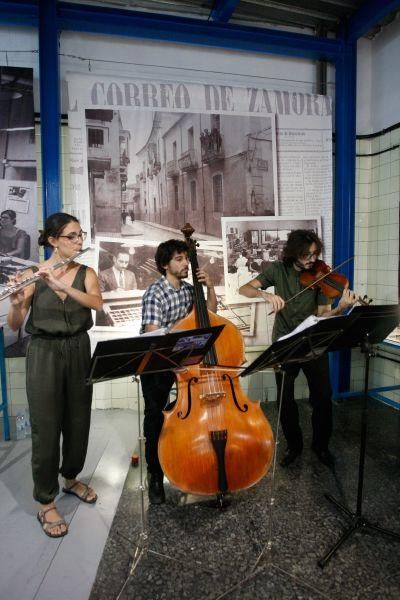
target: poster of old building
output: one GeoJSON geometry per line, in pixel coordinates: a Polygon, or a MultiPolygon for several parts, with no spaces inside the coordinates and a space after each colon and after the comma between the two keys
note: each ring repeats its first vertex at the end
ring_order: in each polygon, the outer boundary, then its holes
{"type": "Polygon", "coordinates": [[[200,239],[221,239],[221,217],[237,215],[275,215],[278,200],[276,175],[276,152],[274,116],[250,116],[191,113],[173,113],[141,111],[117,111],[89,108],[86,112],[86,147],[92,236],[114,234],[145,239],[163,239],[166,232],[180,234],[178,225],[190,222],[200,239]]]}

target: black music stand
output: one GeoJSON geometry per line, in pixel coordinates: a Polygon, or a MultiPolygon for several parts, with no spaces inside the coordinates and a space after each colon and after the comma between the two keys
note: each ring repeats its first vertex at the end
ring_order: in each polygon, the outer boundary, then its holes
{"type": "Polygon", "coordinates": [[[365,357],[364,383],[360,439],[360,447],[358,477],[356,511],[352,512],[345,506],[329,494],[325,494],[325,497],[350,519],[350,523],[333,547],[317,562],[322,569],[350,535],[360,529],[367,529],[381,533],[400,541],[400,534],[373,524],[365,518],[362,512],[363,489],[367,428],[368,406],[368,389],[370,358],[377,355],[372,345],[381,342],[398,324],[400,320],[400,307],[396,305],[369,305],[354,308],[351,314],[354,318],[341,337],[334,341],[329,350],[340,350],[346,348],[359,346],[365,357]]]}
{"type": "Polygon", "coordinates": [[[223,329],[224,325],[210,327],[191,330],[185,330],[161,334],[157,332],[136,337],[102,341],[98,342],[92,357],[87,382],[91,384],[128,376],[134,376],[146,373],[167,371],[180,368],[201,362],[223,329]]]}
{"type": "Polygon", "coordinates": [[[164,558],[172,558],[149,549],[146,545],[148,536],[145,525],[143,470],[143,457],[142,446],[145,439],[142,435],[140,400],[140,384],[138,375],[180,369],[200,363],[211,348],[225,325],[220,325],[198,329],[173,332],[160,335],[156,332],[132,338],[102,341],[97,343],[92,359],[86,384],[91,384],[128,376],[133,376],[137,384],[138,406],[138,430],[140,481],[141,531],[136,546],[128,576],[119,592],[118,599],[146,550],[164,558]]]}
{"type": "Polygon", "coordinates": [[[341,336],[348,325],[355,318],[350,315],[322,319],[300,331],[275,342],[267,349],[241,373],[242,377],[271,367],[276,371],[280,371],[282,375],[281,393],[279,403],[275,435],[275,450],[272,469],[272,478],[270,492],[269,530],[268,539],[261,551],[253,567],[253,571],[256,569],[266,550],[272,550],[272,514],[275,503],[274,492],[276,461],[279,427],[285,379],[285,365],[293,362],[302,363],[318,358],[327,351],[337,338],[341,336]]]}
{"type": "Polygon", "coordinates": [[[345,330],[354,319],[351,314],[347,316],[341,316],[322,319],[303,330],[280,339],[270,346],[241,373],[241,377],[257,372],[266,368],[280,368],[286,364],[293,362],[305,362],[317,358],[330,349],[335,340],[342,335],[345,330]]]}
{"type": "MultiPolygon", "coordinates": [[[[349,509],[329,495],[325,493],[326,498],[351,519],[351,523],[335,545],[317,563],[322,569],[333,555],[352,533],[361,528],[371,529],[390,536],[400,541],[400,534],[391,531],[372,524],[362,515],[362,499],[366,442],[367,422],[369,366],[370,358],[376,354],[371,345],[380,342],[398,325],[400,318],[400,307],[396,305],[369,305],[356,307],[346,316],[327,318],[298,333],[277,341],[273,344],[248,367],[241,374],[241,377],[268,367],[280,368],[284,379],[284,365],[291,362],[304,362],[318,357],[326,351],[335,351],[353,347],[360,347],[361,351],[365,356],[365,368],[362,415],[360,442],[360,453],[356,512],[352,513],[349,509]]],[[[281,395],[278,417],[279,424],[282,401],[281,395]]],[[[256,564],[258,563],[264,552],[264,547],[256,564]]],[[[266,546],[271,547],[270,541],[266,546]]],[[[281,389],[283,390],[284,380],[281,389]]]]}

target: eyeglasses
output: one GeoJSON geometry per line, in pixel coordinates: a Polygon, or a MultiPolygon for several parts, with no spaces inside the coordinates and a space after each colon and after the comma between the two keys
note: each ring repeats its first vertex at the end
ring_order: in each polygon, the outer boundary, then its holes
{"type": "Polygon", "coordinates": [[[309,260],[313,258],[318,258],[319,253],[315,252],[311,253],[308,253],[302,256],[301,258],[304,260],[309,260]]]}
{"type": "Polygon", "coordinates": [[[87,236],[87,232],[83,231],[78,232],[80,233],[71,233],[67,235],[60,235],[57,237],[61,238],[65,238],[69,240],[71,242],[75,242],[80,238],[84,242],[87,236]]]}

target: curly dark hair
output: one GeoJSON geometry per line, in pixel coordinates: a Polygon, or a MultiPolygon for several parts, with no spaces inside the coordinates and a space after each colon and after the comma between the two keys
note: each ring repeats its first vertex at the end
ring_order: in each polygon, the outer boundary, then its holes
{"type": "Polygon", "coordinates": [[[300,230],[295,230],[290,233],[283,251],[282,259],[284,263],[291,265],[298,259],[306,255],[311,245],[315,242],[317,249],[316,251],[319,257],[323,249],[323,244],[316,233],[312,230],[306,230],[298,229],[300,230]]]}
{"type": "Polygon", "coordinates": [[[66,213],[59,212],[51,215],[45,220],[44,230],[40,231],[40,235],[38,241],[39,246],[52,247],[49,241],[49,237],[57,238],[60,234],[61,236],[63,230],[70,222],[74,222],[79,223],[78,219],[74,216],[66,213]]]}
{"type": "Polygon", "coordinates": [[[173,257],[175,253],[188,253],[188,248],[187,243],[182,240],[171,239],[161,243],[158,247],[155,255],[155,259],[158,271],[163,275],[165,275],[166,271],[165,267],[170,261],[173,257]]]}

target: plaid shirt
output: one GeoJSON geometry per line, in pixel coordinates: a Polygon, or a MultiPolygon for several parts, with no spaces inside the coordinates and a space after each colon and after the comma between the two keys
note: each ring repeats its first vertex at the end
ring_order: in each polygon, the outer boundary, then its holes
{"type": "Polygon", "coordinates": [[[192,307],[194,291],[192,285],[183,280],[179,289],[173,287],[163,275],[162,277],[148,287],[142,299],[142,320],[140,333],[144,333],[146,325],[157,325],[158,328],[169,327],[187,315],[192,307]]]}

